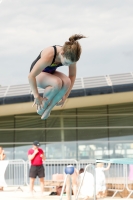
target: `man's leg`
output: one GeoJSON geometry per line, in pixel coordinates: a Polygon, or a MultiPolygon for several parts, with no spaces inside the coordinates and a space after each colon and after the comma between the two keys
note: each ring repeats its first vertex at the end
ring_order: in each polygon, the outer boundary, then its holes
{"type": "Polygon", "coordinates": [[[38,167],[38,176],[40,180],[40,184],[41,190],[42,195],[43,195],[44,189],[44,180],[45,174],[45,170],[43,165],[39,166],[38,167]]]}
{"type": "Polygon", "coordinates": [[[34,191],[33,187],[34,189],[34,183],[36,176],[36,172],[37,174],[36,170],[36,166],[31,165],[29,174],[30,180],[30,192],[32,196],[33,194],[33,189],[34,191]]]}
{"type": "Polygon", "coordinates": [[[33,196],[33,190],[35,178],[31,178],[30,176],[30,191],[33,196]]]}
{"type": "Polygon", "coordinates": [[[44,191],[44,178],[40,178],[40,183],[41,191],[42,195],[44,191]]]}

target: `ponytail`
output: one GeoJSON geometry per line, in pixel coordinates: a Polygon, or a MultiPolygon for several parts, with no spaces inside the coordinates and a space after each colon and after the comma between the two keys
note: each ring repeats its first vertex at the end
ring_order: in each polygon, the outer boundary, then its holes
{"type": "Polygon", "coordinates": [[[77,34],[73,35],[69,38],[69,41],[65,42],[65,44],[63,46],[64,55],[65,57],[73,62],[75,62],[79,60],[81,53],[81,46],[77,40],[84,38],[87,38],[83,35],[77,34]]]}
{"type": "Polygon", "coordinates": [[[78,34],[74,34],[76,35],[72,35],[69,39],[69,41],[74,43],[76,41],[83,38],[87,38],[85,36],[78,34]]]}

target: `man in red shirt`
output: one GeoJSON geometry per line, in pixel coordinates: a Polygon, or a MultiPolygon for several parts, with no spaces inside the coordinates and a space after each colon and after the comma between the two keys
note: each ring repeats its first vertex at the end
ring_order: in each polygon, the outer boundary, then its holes
{"type": "Polygon", "coordinates": [[[44,184],[45,170],[43,164],[43,160],[45,160],[46,159],[44,151],[40,148],[39,149],[40,143],[38,141],[34,141],[33,143],[33,147],[30,149],[29,149],[28,153],[28,157],[31,162],[30,173],[29,171],[30,183],[30,191],[33,196],[33,190],[35,178],[38,176],[40,180],[40,183],[42,195],[43,195],[44,188],[44,184]]]}

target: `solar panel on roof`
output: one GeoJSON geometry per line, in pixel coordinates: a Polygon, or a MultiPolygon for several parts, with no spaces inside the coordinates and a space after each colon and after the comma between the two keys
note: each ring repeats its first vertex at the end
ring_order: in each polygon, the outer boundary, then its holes
{"type": "MultiPolygon", "coordinates": [[[[75,81],[74,85],[72,89],[72,90],[76,90],[85,88],[92,88],[90,89],[97,88],[107,86],[129,84],[133,84],[133,73],[127,73],[123,74],[118,74],[102,76],[92,77],[77,78],[75,81]]],[[[0,89],[0,98],[4,97],[17,96],[32,94],[31,93],[30,85],[28,84],[23,84],[21,85],[17,85],[5,86],[1,86],[0,89]]],[[[39,88],[39,93],[43,93],[44,91],[44,89],[39,88]]]]}

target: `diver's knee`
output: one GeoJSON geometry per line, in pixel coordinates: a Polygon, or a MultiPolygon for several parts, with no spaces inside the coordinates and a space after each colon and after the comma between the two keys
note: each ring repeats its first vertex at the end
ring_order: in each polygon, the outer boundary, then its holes
{"type": "Polygon", "coordinates": [[[71,82],[70,78],[65,78],[67,79],[63,80],[63,87],[67,89],[69,89],[69,88],[71,84],[71,82]]]}
{"type": "Polygon", "coordinates": [[[59,78],[58,78],[54,80],[52,84],[53,89],[56,90],[60,90],[62,87],[62,80],[59,78]]]}

